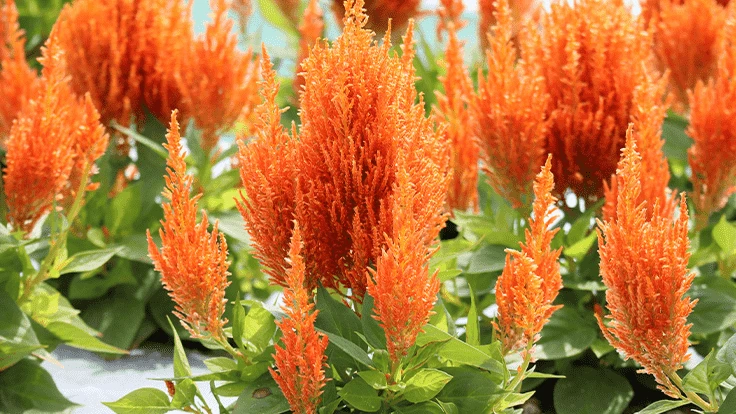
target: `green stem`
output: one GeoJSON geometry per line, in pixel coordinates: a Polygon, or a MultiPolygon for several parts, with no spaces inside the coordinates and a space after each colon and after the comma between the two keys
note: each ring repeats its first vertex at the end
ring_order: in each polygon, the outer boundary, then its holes
{"type": "Polygon", "coordinates": [[[525,350],[524,355],[524,359],[517,375],[511,383],[506,388],[508,391],[519,392],[521,388],[521,382],[523,381],[526,372],[531,361],[531,350],[534,344],[534,343],[530,341],[525,350]]]}
{"type": "Polygon", "coordinates": [[[685,395],[687,400],[701,408],[704,412],[709,413],[718,413],[718,408],[716,404],[714,407],[715,401],[709,403],[704,400],[698,395],[691,391],[684,389],[683,385],[682,380],[676,372],[672,371],[666,371],[665,373],[670,379],[676,387],[677,386],[685,395]]]}

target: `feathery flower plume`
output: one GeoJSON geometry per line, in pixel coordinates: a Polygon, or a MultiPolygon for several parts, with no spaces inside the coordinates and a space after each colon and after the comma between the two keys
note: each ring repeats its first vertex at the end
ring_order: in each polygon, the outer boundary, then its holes
{"type": "Polygon", "coordinates": [[[316,414],[326,380],[325,375],[326,357],[325,352],[329,339],[316,331],[314,325],[318,312],[310,300],[311,291],[308,286],[304,261],[301,255],[301,238],[299,226],[295,224],[290,246],[288,260],[290,267],[285,276],[287,285],[284,290],[283,309],[287,317],[276,322],[283,333],[282,340],[284,347],[276,344],[274,357],[276,370],[269,368],[270,373],[279,386],[290,405],[292,412],[300,414],[316,414]]]}
{"type": "Polygon", "coordinates": [[[407,170],[400,166],[394,186],[393,211],[393,223],[392,234],[386,235],[387,245],[377,260],[376,269],[370,271],[368,276],[367,291],[374,299],[374,318],[378,320],[385,331],[389,356],[393,364],[398,363],[414,343],[422,327],[429,321],[440,285],[436,272],[430,276],[428,266],[429,258],[435,249],[427,247],[419,230],[422,226],[414,213],[415,201],[420,196],[412,184],[407,170]]]}
{"type": "Polygon", "coordinates": [[[516,208],[530,205],[532,201],[534,178],[543,162],[545,137],[547,131],[546,114],[549,98],[545,90],[544,79],[531,73],[529,62],[522,60],[517,63],[517,52],[512,40],[512,22],[507,0],[502,0],[497,11],[497,25],[489,35],[490,43],[486,53],[488,72],[485,76],[479,72],[478,79],[478,91],[473,100],[474,115],[477,120],[475,133],[477,137],[484,169],[493,188],[516,208]]]}
{"type": "Polygon", "coordinates": [[[194,338],[204,337],[207,333],[217,340],[225,340],[222,328],[227,321],[222,318],[225,308],[225,288],[229,285],[228,277],[227,245],[224,235],[218,232],[218,222],[216,221],[210,234],[207,229],[209,223],[206,212],[203,212],[201,222],[197,223],[197,201],[202,194],[190,198],[193,180],[193,176],[187,175],[176,110],[171,115],[171,121],[165,147],[169,152],[167,163],[166,187],[161,195],[169,201],[163,204],[164,218],[161,222],[162,227],[159,231],[162,241],[161,250],[154,243],[148,230],[147,234],[149,255],[154,263],[156,270],[161,273],[163,284],[176,304],[174,314],[179,318],[181,323],[194,338]]]}
{"type": "Polygon", "coordinates": [[[487,37],[493,26],[499,24],[496,19],[497,7],[503,1],[507,1],[510,8],[511,19],[510,23],[511,33],[510,39],[515,43],[523,21],[532,17],[539,5],[536,0],[478,0],[479,8],[479,34],[481,50],[485,51],[490,45],[487,37]]]}
{"type": "Polygon", "coordinates": [[[736,192],[736,130],[736,115],[731,104],[736,100],[736,42],[733,37],[736,33],[736,19],[730,18],[727,25],[724,47],[719,57],[716,77],[705,83],[699,82],[689,96],[691,112],[688,133],[694,140],[694,144],[687,152],[692,173],[693,190],[691,195],[696,211],[696,228],[701,229],[707,226],[710,214],[724,207],[730,195],[736,192]]]}
{"type": "Polygon", "coordinates": [[[650,26],[653,31],[654,49],[660,68],[670,70],[670,88],[676,97],[680,106],[687,104],[687,91],[692,89],[698,81],[706,81],[716,74],[716,63],[727,13],[726,9],[714,0],[650,0],[642,3],[642,15],[651,17],[650,26]]]}
{"type": "Polygon", "coordinates": [[[38,75],[28,64],[25,58],[25,41],[24,32],[20,29],[18,21],[18,12],[14,0],[4,0],[0,9],[0,39],[3,43],[0,47],[0,96],[4,97],[0,101],[0,147],[5,147],[5,143],[14,120],[27,100],[38,93],[38,75]]]}
{"type": "Polygon", "coordinates": [[[299,27],[300,36],[299,45],[299,49],[296,64],[296,71],[293,86],[294,92],[298,95],[302,90],[304,83],[304,79],[301,74],[302,70],[302,62],[309,56],[310,48],[321,38],[324,28],[324,24],[322,11],[317,0],[310,0],[305,10],[302,23],[299,27]]]}
{"type": "Polygon", "coordinates": [[[621,0],[580,0],[571,5],[566,2],[552,4],[551,11],[541,17],[542,34],[533,36],[524,47],[524,58],[532,60],[534,75],[543,77],[550,97],[547,114],[550,118],[547,136],[546,151],[553,154],[553,170],[559,194],[563,194],[569,187],[577,196],[593,202],[603,195],[603,184],[615,171],[620,149],[625,144],[625,131],[634,111],[633,100],[637,87],[647,81],[647,73],[650,69],[651,39],[639,26],[621,0]]]}
{"type": "Polygon", "coordinates": [[[696,303],[685,296],[695,276],[687,270],[687,263],[689,258],[688,215],[685,198],[680,199],[679,219],[663,215],[659,199],[640,202],[641,157],[637,151],[633,135],[629,128],[626,145],[617,171],[618,195],[616,216],[609,221],[599,222],[598,237],[601,260],[600,268],[603,281],[608,288],[606,292],[607,307],[610,311],[608,327],[604,324],[602,310],[599,306],[595,312],[599,325],[606,339],[627,357],[635,360],[644,368],[640,371],[653,375],[662,391],[676,399],[682,396],[669,377],[689,359],[688,338],[691,326],[686,320],[696,303]],[[651,218],[647,218],[648,209],[652,210],[651,218]]]}
{"type": "Polygon", "coordinates": [[[454,209],[465,210],[469,208],[478,211],[478,194],[477,190],[478,170],[478,147],[474,139],[475,134],[473,114],[469,106],[473,91],[473,85],[463,61],[463,45],[457,36],[457,31],[465,24],[460,18],[463,8],[462,0],[443,0],[438,13],[441,19],[437,30],[446,29],[449,38],[445,53],[447,74],[440,79],[443,85],[444,93],[437,92],[438,105],[434,109],[437,122],[446,124],[445,139],[451,143],[451,163],[453,170],[447,201],[450,212],[454,209]]]}
{"type": "MultiPolygon", "coordinates": [[[[252,240],[254,255],[264,268],[272,283],[287,287],[285,264],[283,258],[288,256],[296,198],[296,190],[295,141],[283,129],[280,119],[282,111],[276,103],[279,87],[273,67],[264,45],[261,60],[262,71],[261,92],[264,100],[256,109],[256,119],[253,129],[255,136],[251,141],[246,143],[242,133],[238,138],[238,161],[243,191],[237,206],[245,221],[247,230],[252,240]]],[[[308,290],[316,287],[316,280],[309,278],[307,282],[308,290]]]]}
{"type": "MultiPolygon", "coordinates": [[[[372,30],[381,36],[387,32],[389,25],[389,19],[391,22],[391,31],[397,33],[402,32],[407,26],[410,19],[418,15],[421,2],[420,0],[367,0],[364,4],[369,19],[365,26],[366,29],[372,30]]],[[[345,20],[346,10],[349,10],[348,2],[343,0],[333,0],[333,10],[339,20],[345,20]]]]}
{"type": "Polygon", "coordinates": [[[8,221],[17,229],[28,233],[43,215],[50,211],[55,201],[69,202],[83,184],[81,180],[89,176],[93,162],[106,150],[107,138],[99,122],[99,115],[87,96],[84,100],[78,99],[71,89],[66,72],[66,62],[64,54],[56,41],[55,30],[43,50],[43,57],[39,60],[44,66],[36,95],[24,106],[10,131],[7,147],[4,187],[9,210],[8,221]]]}
{"type": "Polygon", "coordinates": [[[503,271],[496,284],[496,300],[498,307],[498,321],[493,323],[494,327],[501,339],[503,350],[505,354],[521,350],[526,353],[537,339],[541,330],[555,311],[562,307],[552,305],[562,285],[558,259],[562,249],[552,250],[550,244],[558,229],[548,230],[556,218],[553,214],[556,198],[552,195],[554,180],[551,170],[551,156],[549,158],[534,182],[534,194],[533,213],[529,220],[530,228],[525,231],[525,243],[521,243],[521,251],[507,250],[506,263],[503,271]]]}

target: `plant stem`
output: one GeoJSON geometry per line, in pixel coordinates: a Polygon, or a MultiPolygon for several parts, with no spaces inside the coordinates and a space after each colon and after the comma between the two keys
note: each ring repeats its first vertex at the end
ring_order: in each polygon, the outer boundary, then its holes
{"type": "Polygon", "coordinates": [[[665,373],[670,379],[680,390],[684,392],[687,400],[696,405],[700,408],[707,413],[718,413],[718,407],[714,405],[715,401],[709,403],[704,400],[698,395],[691,391],[684,389],[683,385],[682,380],[676,372],[672,371],[665,371],[665,373]]]}
{"type": "Polygon", "coordinates": [[[531,350],[534,344],[531,340],[524,351],[524,359],[521,366],[519,367],[519,371],[513,381],[508,385],[507,389],[508,391],[519,392],[521,387],[521,382],[523,381],[526,372],[531,361],[531,350]]]}

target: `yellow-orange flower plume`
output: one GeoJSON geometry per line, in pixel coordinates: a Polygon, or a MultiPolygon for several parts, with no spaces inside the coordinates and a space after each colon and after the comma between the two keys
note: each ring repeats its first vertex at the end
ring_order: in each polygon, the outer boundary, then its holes
{"type": "MultiPolygon", "coordinates": [[[[418,15],[421,2],[421,0],[367,0],[364,4],[365,10],[369,19],[365,27],[376,32],[380,35],[384,34],[388,29],[390,19],[391,22],[391,30],[396,33],[400,33],[406,28],[410,19],[418,15]]],[[[333,0],[333,10],[339,20],[344,20],[345,15],[345,11],[352,7],[347,4],[354,0],[333,0]]]]}
{"type": "Polygon", "coordinates": [[[497,25],[496,14],[498,5],[502,2],[508,2],[510,9],[511,19],[511,40],[515,41],[524,21],[532,17],[540,4],[535,0],[478,0],[479,8],[479,35],[481,50],[485,51],[490,45],[487,37],[491,30],[492,26],[497,25]]]}
{"type": "Polygon", "coordinates": [[[207,229],[209,224],[207,214],[203,212],[201,222],[197,223],[197,201],[201,194],[190,198],[193,180],[192,176],[186,174],[186,167],[176,114],[175,110],[171,115],[171,121],[165,146],[168,151],[166,186],[162,194],[168,201],[163,204],[164,215],[159,232],[162,242],[161,250],[155,245],[149,231],[147,233],[149,254],[157,271],[161,273],[163,284],[176,304],[175,314],[194,338],[204,337],[208,334],[218,340],[225,340],[222,328],[227,321],[222,316],[225,309],[225,288],[229,285],[228,278],[227,244],[224,235],[218,231],[218,222],[216,221],[210,234],[207,229]]]}
{"type": "Polygon", "coordinates": [[[317,0],[310,0],[305,10],[302,23],[299,27],[300,36],[298,56],[296,62],[296,71],[293,86],[294,93],[298,95],[302,90],[304,83],[304,79],[301,74],[302,70],[302,63],[309,55],[311,47],[321,38],[324,28],[324,23],[322,11],[317,0]]]}

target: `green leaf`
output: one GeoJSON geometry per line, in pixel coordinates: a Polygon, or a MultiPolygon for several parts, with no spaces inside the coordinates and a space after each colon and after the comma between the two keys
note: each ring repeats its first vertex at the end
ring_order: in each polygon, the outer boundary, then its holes
{"type": "Polygon", "coordinates": [[[73,347],[90,351],[95,352],[115,354],[127,354],[130,352],[105,343],[81,328],[72,324],[64,322],[52,322],[44,327],[58,337],[66,344],[73,347]]]}
{"type": "Polygon", "coordinates": [[[146,304],[139,300],[126,294],[119,294],[116,290],[116,294],[94,302],[84,309],[82,317],[89,326],[102,333],[105,343],[124,349],[129,349],[136,339],[137,334],[144,321],[146,304]]]}
{"type": "Polygon", "coordinates": [[[111,127],[121,132],[134,140],[138,143],[146,147],[162,158],[164,160],[168,159],[168,152],[163,146],[151,139],[131,129],[122,126],[116,123],[112,123],[111,127]]]}
{"type": "Polygon", "coordinates": [[[480,329],[479,325],[477,309],[476,304],[475,294],[471,286],[470,288],[471,306],[467,317],[466,334],[466,341],[469,345],[476,346],[480,346],[480,329]]]}
{"type": "Polygon", "coordinates": [[[435,397],[452,378],[452,375],[436,369],[422,369],[406,381],[406,387],[402,395],[408,400],[413,403],[419,403],[427,401],[435,397]]]}
{"type": "Polygon", "coordinates": [[[451,381],[447,383],[437,396],[438,400],[444,403],[450,403],[456,405],[458,413],[480,413],[487,412],[486,409],[492,397],[497,394],[500,390],[498,386],[499,382],[486,372],[474,368],[466,367],[447,367],[442,370],[452,376],[451,381]]]}
{"type": "Polygon", "coordinates": [[[719,408],[719,412],[726,413],[736,413],[736,392],[732,391],[735,389],[731,389],[733,390],[729,391],[726,397],[722,403],[719,408]]]}
{"type": "Polygon", "coordinates": [[[4,291],[0,290],[0,330],[0,371],[4,370],[22,359],[26,356],[37,350],[42,348],[27,316],[18,307],[13,299],[4,291]]]}
{"type": "Polygon", "coordinates": [[[731,375],[732,371],[730,365],[724,362],[719,361],[715,356],[715,351],[711,351],[703,360],[684,377],[682,382],[683,386],[686,390],[709,395],[725,380],[731,375]]]}
{"type": "Polygon", "coordinates": [[[591,232],[590,234],[568,247],[563,250],[564,255],[572,258],[578,260],[582,259],[586,255],[597,239],[597,232],[591,232]]]}
{"type": "MultiPolygon", "coordinates": [[[[140,210],[142,203],[141,183],[134,183],[125,188],[124,190],[115,196],[106,209],[104,219],[104,223],[111,235],[117,235],[120,233],[127,233],[131,230],[141,214],[140,210]]],[[[145,242],[139,247],[147,249],[147,243],[145,240],[145,235],[141,234],[140,236],[145,242]]],[[[124,254],[120,250],[117,254],[124,254]]]]}
{"type": "Polygon", "coordinates": [[[736,226],[728,222],[725,215],[722,215],[718,223],[712,228],[712,236],[717,245],[718,245],[724,253],[731,254],[736,250],[736,226]]]}
{"type": "Polygon", "coordinates": [[[485,245],[472,254],[468,267],[465,273],[470,274],[476,274],[497,272],[503,270],[505,263],[506,254],[505,250],[507,247],[503,245],[485,245]]]}
{"type": "Polygon", "coordinates": [[[730,365],[733,372],[736,373],[736,333],[730,337],[718,351],[715,357],[720,361],[721,361],[730,365]]]}
{"type": "Polygon", "coordinates": [[[687,125],[687,120],[675,119],[672,114],[668,114],[662,126],[662,136],[665,142],[663,146],[664,155],[669,159],[675,159],[687,163],[688,159],[687,152],[693,141],[685,132],[687,125]]]}
{"type": "Polygon", "coordinates": [[[241,214],[237,211],[228,211],[213,213],[209,216],[211,223],[216,219],[219,221],[218,228],[221,232],[242,243],[248,247],[250,244],[250,239],[248,234],[245,230],[245,223],[241,214]]]}
{"type": "Polygon", "coordinates": [[[536,346],[534,354],[537,359],[554,360],[574,356],[583,352],[594,342],[598,335],[596,326],[594,321],[585,318],[578,313],[579,312],[570,306],[565,306],[554,313],[548,322],[541,331],[541,337],[536,346]]]}
{"type": "Polygon", "coordinates": [[[432,401],[428,401],[420,404],[412,405],[405,407],[396,407],[396,413],[401,414],[446,414],[447,412],[441,405],[437,403],[432,401]]]}
{"type": "Polygon", "coordinates": [[[193,380],[189,379],[184,379],[176,384],[174,397],[172,398],[171,405],[173,407],[179,408],[183,408],[194,404],[194,400],[197,393],[197,389],[196,385],[193,380]]]}
{"type": "Polygon", "coordinates": [[[694,334],[708,334],[720,331],[732,325],[736,324],[736,288],[732,282],[719,277],[711,276],[702,276],[695,279],[687,294],[693,299],[697,299],[698,302],[688,318],[688,322],[693,324],[691,331],[694,334]]]}
{"type": "Polygon", "coordinates": [[[362,371],[358,372],[358,376],[362,378],[373,388],[377,390],[382,390],[387,388],[387,382],[386,375],[382,372],[374,370],[369,370],[367,371],[362,371]]]}
{"type": "Polygon", "coordinates": [[[159,389],[151,388],[142,388],[134,391],[126,395],[120,399],[114,402],[103,402],[103,404],[118,414],[160,414],[168,412],[174,409],[171,405],[167,394],[159,389]]]}
{"type": "Polygon", "coordinates": [[[350,341],[354,344],[361,346],[363,345],[362,339],[356,334],[363,331],[361,321],[353,311],[340,302],[333,298],[325,288],[321,286],[317,288],[316,301],[316,307],[319,312],[315,322],[315,326],[327,332],[337,335],[350,341]]]}
{"type": "Polygon", "coordinates": [[[364,335],[369,344],[375,349],[386,349],[386,340],[384,331],[374,317],[373,312],[374,301],[373,297],[366,293],[363,300],[361,320],[364,335]]]}
{"type": "Polygon", "coordinates": [[[294,25],[274,2],[273,0],[258,0],[258,8],[260,13],[267,22],[287,34],[293,37],[299,37],[299,33],[294,25]]]}
{"type": "Polygon", "coordinates": [[[252,383],[241,393],[236,402],[233,410],[233,414],[252,414],[256,413],[263,414],[281,414],[289,411],[289,404],[276,383],[273,379],[270,374],[265,374],[252,383]]]}
{"type": "Polygon", "coordinates": [[[173,333],[174,345],[173,365],[175,377],[187,377],[192,375],[192,373],[189,362],[178,334],[170,319],[167,317],[168,321],[173,333]]]}
{"type": "Polygon", "coordinates": [[[381,407],[382,403],[382,399],[378,396],[378,392],[374,389],[360,377],[358,377],[353,379],[342,388],[338,393],[346,402],[356,409],[365,412],[377,412],[381,407]]]}
{"type": "Polygon", "coordinates": [[[350,356],[356,361],[367,367],[372,367],[373,363],[366,351],[344,338],[336,334],[318,329],[328,336],[329,342],[350,356]]]}
{"type": "Polygon", "coordinates": [[[639,411],[635,414],[658,414],[665,413],[688,404],[688,401],[680,400],[661,400],[651,404],[642,410],[639,411]]]}
{"type": "Polygon", "coordinates": [[[0,413],[19,413],[32,412],[36,413],[51,412],[64,412],[77,405],[64,397],[59,391],[51,375],[42,368],[39,363],[30,359],[23,359],[0,373],[0,413]]]}
{"type": "Polygon", "coordinates": [[[232,333],[233,339],[241,352],[245,352],[246,349],[244,337],[245,327],[245,311],[241,303],[239,298],[234,301],[232,316],[232,333]]]}
{"type": "MultiPolygon", "coordinates": [[[[120,248],[112,248],[110,249],[104,249],[84,251],[76,254],[68,259],[66,264],[59,272],[60,275],[71,273],[89,272],[100,268],[119,252],[120,248]]],[[[86,277],[91,277],[91,274],[86,277]]]]}
{"type": "Polygon", "coordinates": [[[508,409],[522,404],[526,402],[534,393],[533,391],[524,393],[511,392],[505,391],[507,392],[502,393],[498,399],[494,399],[493,404],[493,408],[494,412],[502,412],[508,409]]]}
{"type": "Polygon", "coordinates": [[[275,319],[273,315],[269,312],[258,302],[252,302],[250,309],[245,317],[243,325],[243,335],[242,340],[245,347],[255,354],[260,354],[269,344],[275,332],[276,328],[275,319]]]}
{"type": "Polygon", "coordinates": [[[555,410],[559,414],[620,414],[627,408],[634,395],[633,390],[625,377],[609,369],[600,369],[584,366],[582,367],[575,367],[565,379],[560,379],[555,385],[553,398],[555,410]]]}

